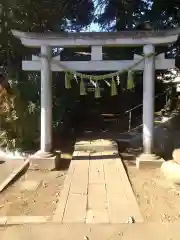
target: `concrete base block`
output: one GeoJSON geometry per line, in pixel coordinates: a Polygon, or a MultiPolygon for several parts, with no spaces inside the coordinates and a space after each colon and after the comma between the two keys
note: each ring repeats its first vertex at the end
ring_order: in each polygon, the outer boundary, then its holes
{"type": "Polygon", "coordinates": [[[180,186],[180,164],[174,161],[175,160],[172,160],[164,162],[162,166],[161,165],[161,170],[163,174],[166,178],[168,180],[175,185],[176,185],[180,186]]]}
{"type": "Polygon", "coordinates": [[[136,159],[136,165],[138,169],[153,168],[160,168],[164,162],[164,159],[163,159],[158,156],[154,154],[146,154],[144,153],[142,154],[138,157],[136,159]]]}
{"type": "Polygon", "coordinates": [[[180,164],[180,149],[176,149],[174,150],[172,155],[174,160],[178,163],[180,164]]]}
{"type": "Polygon", "coordinates": [[[30,161],[30,165],[29,169],[34,170],[48,170],[50,171],[58,168],[59,167],[60,157],[59,155],[52,153],[46,153],[38,151],[38,152],[33,155],[29,157],[30,161]]]}

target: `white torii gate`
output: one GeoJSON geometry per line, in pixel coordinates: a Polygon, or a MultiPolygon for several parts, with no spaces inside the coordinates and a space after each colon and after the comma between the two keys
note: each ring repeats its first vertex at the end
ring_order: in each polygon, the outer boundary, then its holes
{"type": "MultiPolygon", "coordinates": [[[[143,52],[146,56],[151,53],[155,53],[155,45],[166,45],[177,41],[178,36],[180,33],[180,29],[165,30],[156,32],[152,31],[136,31],[114,32],[95,32],[89,33],[85,32],[79,33],[62,33],[58,34],[48,33],[44,34],[36,33],[26,33],[12,30],[13,35],[21,40],[22,44],[29,47],[39,47],[41,50],[41,57],[39,58],[35,56],[32,57],[32,61],[23,61],[22,66],[23,70],[30,71],[41,71],[41,138],[40,151],[35,156],[45,159],[52,156],[51,152],[52,150],[52,71],[64,71],[64,68],[57,64],[57,60],[60,60],[60,56],[53,58],[52,55],[52,47],[79,47],[86,46],[91,47],[91,61],[60,61],[63,67],[78,71],[115,71],[130,67],[143,56],[134,55],[134,60],[112,61],[106,61],[102,60],[102,47],[106,46],[116,47],[121,46],[125,47],[138,46],[143,46],[143,52]]],[[[133,69],[136,70],[144,70],[143,81],[143,144],[144,150],[137,162],[138,168],[140,162],[157,163],[157,158],[153,153],[153,138],[154,102],[154,93],[155,69],[160,70],[174,68],[175,66],[175,59],[165,59],[164,53],[146,59],[133,69]]]]}

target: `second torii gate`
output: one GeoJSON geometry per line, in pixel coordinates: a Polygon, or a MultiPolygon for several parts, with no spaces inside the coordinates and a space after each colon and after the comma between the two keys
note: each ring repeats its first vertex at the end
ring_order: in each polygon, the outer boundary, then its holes
{"type": "Polygon", "coordinates": [[[51,157],[52,145],[52,71],[64,71],[64,68],[54,62],[54,60],[60,60],[60,55],[52,59],[52,47],[59,47],[63,48],[70,47],[91,47],[91,61],[69,61],[61,62],[62,66],[78,71],[116,71],[129,67],[143,56],[134,55],[134,60],[112,61],[106,61],[102,60],[102,47],[116,47],[123,46],[121,47],[143,46],[143,52],[145,56],[154,52],[154,56],[147,58],[134,68],[134,70],[144,70],[143,79],[143,145],[144,149],[142,154],[137,161],[137,165],[139,168],[139,163],[155,163],[159,162],[157,156],[153,154],[153,132],[154,128],[153,124],[154,120],[154,93],[155,69],[160,70],[175,68],[175,59],[165,59],[164,53],[155,57],[155,45],[166,45],[177,41],[180,29],[173,29],[168,31],[166,30],[156,32],[154,31],[136,31],[114,32],[99,32],[63,33],[57,34],[49,33],[45,34],[35,33],[26,33],[13,30],[13,35],[21,40],[22,44],[28,47],[37,47],[41,49],[41,56],[40,58],[33,56],[32,61],[23,61],[22,66],[23,70],[30,71],[41,71],[41,140],[40,151],[35,156],[45,159],[51,157]]]}

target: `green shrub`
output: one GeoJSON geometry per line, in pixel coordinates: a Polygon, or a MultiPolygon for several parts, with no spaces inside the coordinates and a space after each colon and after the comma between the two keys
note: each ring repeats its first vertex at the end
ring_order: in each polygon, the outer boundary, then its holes
{"type": "Polygon", "coordinates": [[[39,126],[38,122],[40,111],[39,105],[35,102],[30,101],[21,94],[26,87],[31,94],[33,91],[32,84],[28,80],[26,85],[24,82],[18,81],[10,81],[10,88],[7,93],[6,91],[1,95],[0,100],[0,122],[1,126],[0,137],[0,143],[1,147],[8,149],[17,149],[26,150],[31,148],[35,146],[35,141],[39,135],[39,126]]]}

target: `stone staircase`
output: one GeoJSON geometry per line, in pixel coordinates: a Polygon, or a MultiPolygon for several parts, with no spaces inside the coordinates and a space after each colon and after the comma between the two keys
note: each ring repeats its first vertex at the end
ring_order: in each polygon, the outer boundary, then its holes
{"type": "MultiPolygon", "coordinates": [[[[155,147],[156,151],[161,152],[165,151],[166,147],[167,144],[168,146],[168,141],[173,141],[171,140],[173,139],[169,140],[169,132],[172,127],[172,125],[170,128],[170,126],[174,120],[178,116],[179,112],[178,110],[174,110],[174,111],[165,116],[160,117],[162,116],[155,117],[154,124],[155,143],[155,147]]],[[[142,131],[143,125],[141,124],[127,132],[120,133],[116,140],[118,144],[122,149],[125,148],[131,148],[135,149],[143,147],[142,146],[142,131]]]]}
{"type": "MultiPolygon", "coordinates": [[[[139,104],[128,110],[125,113],[124,119],[123,119],[126,124],[126,128],[125,126],[126,131],[120,133],[116,138],[116,140],[119,146],[121,145],[121,147],[124,146],[131,148],[138,148],[142,147],[142,136],[143,128],[142,119],[142,115],[136,116],[135,115],[136,110],[137,110],[143,107],[143,104],[139,104]]],[[[165,138],[167,138],[167,133],[169,126],[173,119],[175,119],[179,113],[179,109],[173,110],[175,111],[169,112],[169,111],[167,107],[167,101],[166,103],[164,111],[163,109],[164,114],[159,114],[159,116],[156,116],[154,120],[154,126],[155,132],[154,130],[155,136],[155,140],[162,142],[164,142],[165,138]]],[[[168,92],[168,90],[166,90],[166,91],[158,95],[156,95],[154,99],[160,98],[165,96],[168,92]]],[[[164,148],[163,144],[158,144],[160,145],[155,148],[164,148]]],[[[121,124],[119,124],[123,127],[125,125],[121,124]]]]}

